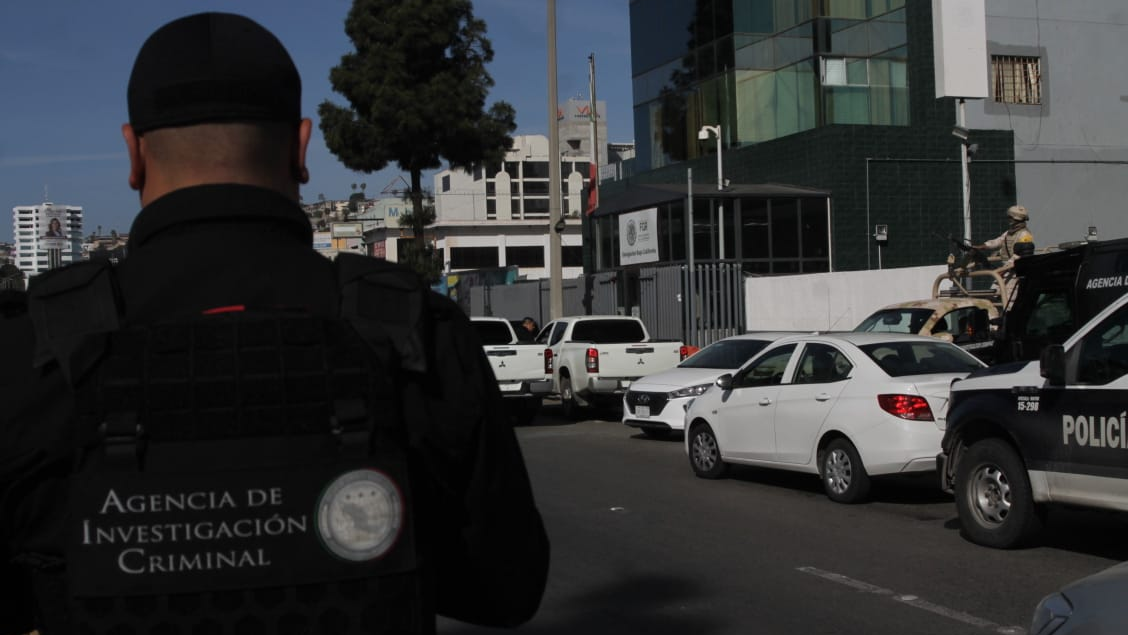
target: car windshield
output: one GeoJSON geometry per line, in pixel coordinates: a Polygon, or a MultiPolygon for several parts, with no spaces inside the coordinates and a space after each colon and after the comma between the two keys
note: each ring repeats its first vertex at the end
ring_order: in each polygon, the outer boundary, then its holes
{"type": "Polygon", "coordinates": [[[984,367],[980,361],[959,347],[938,340],[934,341],[925,340],[910,342],[886,342],[858,346],[862,351],[873,360],[889,375],[894,377],[929,374],[956,373],[967,373],[984,367]]]}
{"type": "Polygon", "coordinates": [[[763,340],[745,339],[732,339],[719,341],[702,349],[680,364],[679,368],[735,369],[741,366],[766,346],[768,342],[763,340]]]}
{"type": "Polygon", "coordinates": [[[869,316],[852,330],[856,332],[884,332],[917,334],[933,313],[933,309],[921,308],[905,308],[901,309],[883,309],[869,316]]]}
{"type": "Polygon", "coordinates": [[[507,324],[502,321],[472,321],[472,325],[477,333],[480,340],[483,345],[502,345],[509,344],[513,341],[513,336],[507,324]]]}

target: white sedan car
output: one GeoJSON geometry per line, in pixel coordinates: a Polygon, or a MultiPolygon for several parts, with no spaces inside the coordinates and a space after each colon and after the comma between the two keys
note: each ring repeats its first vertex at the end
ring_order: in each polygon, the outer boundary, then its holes
{"type": "Polygon", "coordinates": [[[733,374],[720,375],[714,387],[695,399],[686,412],[685,448],[694,472],[702,478],[720,478],[731,462],[819,474],[830,499],[848,504],[866,498],[872,476],[935,470],[952,381],[984,366],[982,362],[953,344],[925,336],[882,333],[841,333],[780,338],[733,374]]]}
{"type": "Polygon", "coordinates": [[[739,368],[771,342],[795,333],[761,332],[737,335],[720,340],[703,348],[674,368],[638,379],[624,395],[622,422],[628,426],[638,428],[648,437],[662,437],[684,428],[685,406],[694,398],[705,392],[721,374],[739,368]]]}

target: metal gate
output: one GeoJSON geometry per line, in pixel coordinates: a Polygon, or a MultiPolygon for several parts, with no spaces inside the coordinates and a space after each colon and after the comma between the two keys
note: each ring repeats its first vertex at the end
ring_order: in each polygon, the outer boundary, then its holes
{"type": "Polygon", "coordinates": [[[682,290],[683,267],[644,267],[639,270],[639,314],[653,338],[685,340],[683,299],[685,295],[682,290]]]}
{"type": "MultiPolygon", "coordinates": [[[[694,273],[694,299],[693,306],[684,305],[685,324],[691,325],[695,322],[688,317],[691,310],[696,314],[696,325],[687,327],[685,340],[687,344],[703,347],[726,337],[745,332],[744,274],[739,264],[697,264],[694,273]]],[[[687,292],[683,297],[688,298],[689,281],[683,266],[683,288],[687,292]]]]}

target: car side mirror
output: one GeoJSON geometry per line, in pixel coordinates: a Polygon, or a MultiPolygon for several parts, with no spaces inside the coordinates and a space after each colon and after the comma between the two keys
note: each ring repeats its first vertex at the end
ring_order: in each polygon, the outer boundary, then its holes
{"type": "Polygon", "coordinates": [[[716,379],[715,384],[721,389],[726,391],[731,390],[733,383],[733,378],[732,374],[727,373],[720,376],[716,379]]]}
{"type": "Polygon", "coordinates": [[[1040,357],[1040,374],[1044,378],[1052,385],[1063,385],[1065,382],[1065,355],[1063,346],[1059,344],[1045,346],[1040,357]]]}

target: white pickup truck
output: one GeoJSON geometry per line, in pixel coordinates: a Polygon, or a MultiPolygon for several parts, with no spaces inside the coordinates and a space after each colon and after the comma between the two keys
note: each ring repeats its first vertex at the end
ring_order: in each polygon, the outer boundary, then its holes
{"type": "Polygon", "coordinates": [[[522,342],[510,321],[500,317],[472,317],[471,321],[480,339],[514,423],[520,425],[530,423],[541,405],[543,397],[552,390],[552,382],[545,360],[545,346],[530,341],[522,342]]]}
{"type": "Polygon", "coordinates": [[[681,342],[651,340],[642,321],[634,317],[610,315],[562,317],[547,324],[537,336],[537,342],[545,347],[546,367],[551,369],[554,391],[560,396],[563,413],[570,418],[577,418],[584,407],[595,405],[617,405],[632,382],[642,377],[674,367],[687,355],[687,349],[681,342]]]}

